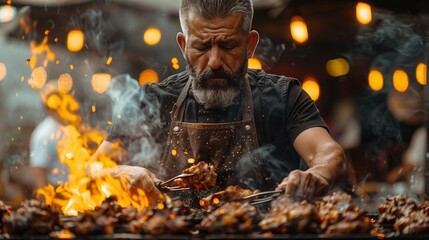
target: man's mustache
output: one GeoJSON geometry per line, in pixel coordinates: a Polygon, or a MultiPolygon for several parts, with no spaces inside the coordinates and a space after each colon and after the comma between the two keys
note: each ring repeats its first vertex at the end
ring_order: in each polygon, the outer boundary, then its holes
{"type": "Polygon", "coordinates": [[[231,73],[227,71],[222,68],[214,70],[210,69],[206,70],[201,74],[199,76],[200,80],[204,81],[204,80],[216,78],[221,78],[225,79],[234,80],[234,78],[235,76],[231,73]]]}

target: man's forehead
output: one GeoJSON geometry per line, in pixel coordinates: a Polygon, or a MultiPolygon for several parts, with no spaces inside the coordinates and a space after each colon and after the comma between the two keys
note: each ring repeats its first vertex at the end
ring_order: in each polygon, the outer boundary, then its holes
{"type": "Polygon", "coordinates": [[[209,18],[195,14],[191,14],[189,15],[187,24],[189,29],[199,30],[203,29],[212,30],[220,30],[241,31],[242,27],[243,18],[241,13],[235,13],[231,15],[226,17],[219,17],[209,18]]]}

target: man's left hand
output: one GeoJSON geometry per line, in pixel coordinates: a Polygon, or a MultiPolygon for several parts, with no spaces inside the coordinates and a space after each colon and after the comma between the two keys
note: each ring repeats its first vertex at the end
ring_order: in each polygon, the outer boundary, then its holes
{"type": "Polygon", "coordinates": [[[326,194],[329,189],[329,185],[328,181],[321,176],[315,172],[310,170],[304,171],[298,170],[294,170],[277,186],[276,190],[285,189],[285,194],[293,197],[298,200],[310,200],[321,195],[326,194]]]}

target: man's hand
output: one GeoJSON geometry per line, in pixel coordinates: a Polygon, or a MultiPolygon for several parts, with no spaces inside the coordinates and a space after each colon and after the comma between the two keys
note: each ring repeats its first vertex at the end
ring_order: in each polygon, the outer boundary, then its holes
{"type": "Polygon", "coordinates": [[[307,164],[309,168],[308,170],[304,171],[297,170],[290,172],[289,176],[282,181],[277,188],[286,188],[286,194],[294,196],[298,199],[309,199],[309,200],[327,193],[332,188],[344,177],[345,167],[345,156],[344,151],[340,145],[333,140],[326,129],[319,127],[314,127],[305,130],[296,137],[294,144],[294,148],[301,157],[307,164]]]}
{"type": "Polygon", "coordinates": [[[298,170],[294,170],[277,186],[276,190],[285,189],[285,194],[293,197],[298,200],[310,200],[321,195],[326,194],[329,189],[329,185],[328,181],[318,174],[310,170],[304,171],[298,170]]]}
{"type": "Polygon", "coordinates": [[[155,203],[163,201],[164,197],[163,195],[155,185],[157,183],[162,181],[157,179],[155,175],[147,169],[142,167],[124,165],[120,165],[113,168],[103,170],[104,174],[109,174],[114,177],[120,177],[125,178],[130,185],[136,187],[143,189],[150,202],[155,203]]]}

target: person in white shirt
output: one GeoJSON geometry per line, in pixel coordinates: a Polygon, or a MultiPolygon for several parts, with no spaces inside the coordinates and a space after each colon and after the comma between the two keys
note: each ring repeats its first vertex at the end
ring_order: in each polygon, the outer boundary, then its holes
{"type": "Polygon", "coordinates": [[[56,186],[67,181],[69,173],[67,165],[60,162],[58,155],[57,144],[67,135],[66,128],[71,125],[77,126],[81,123],[81,118],[79,114],[79,105],[75,98],[69,94],[60,91],[57,85],[57,81],[49,81],[40,92],[42,100],[48,115],[34,130],[31,136],[30,143],[30,157],[29,164],[33,177],[32,188],[37,189],[45,186],[49,184],[56,186]]]}

